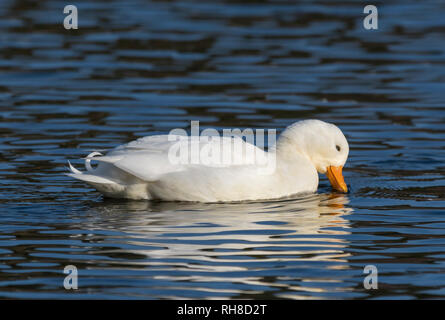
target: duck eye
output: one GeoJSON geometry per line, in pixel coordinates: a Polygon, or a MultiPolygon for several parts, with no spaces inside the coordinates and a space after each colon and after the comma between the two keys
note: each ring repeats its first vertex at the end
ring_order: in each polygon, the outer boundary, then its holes
{"type": "Polygon", "coordinates": [[[340,149],[342,148],[338,145],[336,145],[337,152],[338,151],[342,150],[340,149]]]}

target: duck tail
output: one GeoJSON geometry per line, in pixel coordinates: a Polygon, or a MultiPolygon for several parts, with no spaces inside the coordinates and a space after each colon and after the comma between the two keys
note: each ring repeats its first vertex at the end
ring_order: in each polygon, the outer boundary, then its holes
{"type": "Polygon", "coordinates": [[[116,182],[102,176],[95,174],[95,169],[92,168],[91,163],[92,158],[96,156],[101,156],[103,155],[99,152],[96,151],[89,154],[85,159],[85,164],[86,172],[82,172],[74,167],[68,159],[68,168],[70,173],[65,174],[76,179],[92,184],[116,184],[116,182]]]}

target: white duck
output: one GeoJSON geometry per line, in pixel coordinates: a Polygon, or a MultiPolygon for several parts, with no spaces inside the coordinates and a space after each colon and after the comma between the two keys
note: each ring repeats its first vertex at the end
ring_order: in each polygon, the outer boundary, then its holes
{"type": "MultiPolygon", "coordinates": [[[[346,138],[337,126],[318,120],[303,120],[295,123],[285,129],[273,147],[267,152],[244,141],[240,138],[214,137],[204,140],[197,140],[190,137],[166,135],[148,136],[118,147],[112,150],[105,156],[97,152],[91,153],[86,159],[85,164],[87,172],[83,173],[75,168],[69,163],[70,176],[86,182],[108,197],[135,199],[156,199],[168,201],[185,201],[214,202],[269,199],[285,197],[299,193],[311,193],[316,191],[318,186],[318,172],[326,174],[334,189],[347,193],[347,188],[342,173],[342,169],[348,157],[349,147],[346,138]],[[238,142],[245,148],[255,149],[255,155],[261,155],[274,160],[273,170],[260,171],[260,165],[252,159],[251,153],[243,152],[229,156],[232,162],[215,164],[172,161],[172,149],[178,146],[178,140],[180,145],[197,143],[200,152],[209,147],[221,147],[213,150],[230,150],[238,142]],[[93,157],[99,162],[97,168],[93,169],[90,162],[93,157]]],[[[217,151],[217,157],[222,156],[222,151],[217,151]]]]}

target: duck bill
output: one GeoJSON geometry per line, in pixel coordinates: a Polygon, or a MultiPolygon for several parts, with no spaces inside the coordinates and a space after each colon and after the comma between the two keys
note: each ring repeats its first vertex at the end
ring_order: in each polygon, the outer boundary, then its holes
{"type": "Polygon", "coordinates": [[[342,171],[343,167],[341,166],[336,167],[332,166],[328,166],[326,174],[332,186],[335,190],[347,193],[348,189],[343,176],[342,171]]]}

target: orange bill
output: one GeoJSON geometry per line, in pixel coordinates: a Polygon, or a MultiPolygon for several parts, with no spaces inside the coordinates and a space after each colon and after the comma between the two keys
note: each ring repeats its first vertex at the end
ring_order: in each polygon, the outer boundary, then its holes
{"type": "Polygon", "coordinates": [[[345,194],[348,190],[347,186],[344,180],[344,178],[342,172],[342,166],[335,167],[333,166],[328,166],[326,174],[333,188],[338,191],[345,192],[345,194]]]}

